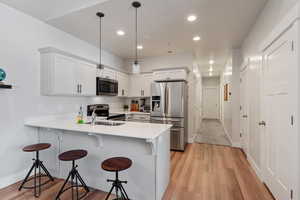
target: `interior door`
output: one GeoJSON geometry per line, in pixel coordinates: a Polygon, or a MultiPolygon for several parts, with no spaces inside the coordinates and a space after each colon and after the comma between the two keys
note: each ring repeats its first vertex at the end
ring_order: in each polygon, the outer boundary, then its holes
{"type": "Polygon", "coordinates": [[[247,69],[245,69],[242,73],[241,71],[240,82],[240,122],[241,126],[240,127],[241,141],[242,147],[246,154],[248,155],[249,151],[249,119],[248,102],[248,98],[247,93],[248,95],[249,90],[247,86],[248,81],[247,76],[247,69]]]}
{"type": "Polygon", "coordinates": [[[219,88],[213,87],[205,87],[207,88],[203,88],[203,118],[208,119],[219,119],[219,88]]]}
{"type": "Polygon", "coordinates": [[[297,169],[298,163],[297,161],[299,156],[297,148],[298,141],[296,127],[297,124],[295,120],[297,109],[297,64],[297,53],[295,47],[294,49],[296,34],[296,24],[292,28],[285,33],[265,51],[264,55],[263,76],[263,84],[264,84],[262,93],[263,97],[263,120],[265,121],[260,122],[264,130],[264,145],[262,145],[264,152],[263,172],[266,183],[277,200],[286,200],[291,199],[291,195],[292,191],[297,189],[297,169]]]}

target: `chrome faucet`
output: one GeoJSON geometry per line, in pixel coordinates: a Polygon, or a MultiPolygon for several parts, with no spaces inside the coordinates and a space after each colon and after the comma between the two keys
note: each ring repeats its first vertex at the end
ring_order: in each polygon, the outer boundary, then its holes
{"type": "Polygon", "coordinates": [[[96,106],[93,110],[92,117],[91,115],[92,119],[91,124],[93,127],[95,124],[97,115],[96,114],[96,106]]]}

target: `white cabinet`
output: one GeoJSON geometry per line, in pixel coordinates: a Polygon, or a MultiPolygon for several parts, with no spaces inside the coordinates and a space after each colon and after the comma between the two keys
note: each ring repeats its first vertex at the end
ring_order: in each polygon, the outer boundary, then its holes
{"type": "Polygon", "coordinates": [[[129,75],[126,74],[121,72],[117,72],[118,88],[118,96],[121,97],[128,97],[129,95],[129,75]]]}
{"type": "Polygon", "coordinates": [[[171,69],[173,70],[168,70],[154,71],[153,74],[153,80],[157,81],[158,80],[187,80],[187,70],[185,69],[171,69]]]}
{"type": "Polygon", "coordinates": [[[142,96],[149,97],[151,96],[151,84],[153,80],[153,76],[152,73],[150,74],[142,74],[142,80],[143,78],[142,87],[142,96]]]}
{"type": "Polygon", "coordinates": [[[41,94],[44,95],[70,96],[96,96],[96,65],[74,58],[70,56],[62,55],[58,53],[48,52],[45,53],[41,52],[41,94]]]}
{"type": "Polygon", "coordinates": [[[79,84],[79,94],[83,96],[95,96],[96,94],[96,70],[97,70],[95,65],[85,62],[78,62],[77,68],[77,72],[75,76],[77,80],[77,84],[79,84]]]}
{"type": "Polygon", "coordinates": [[[104,78],[116,80],[117,78],[117,72],[115,70],[107,68],[106,66],[105,68],[100,70],[98,75],[100,76],[98,77],[104,78]]]}
{"type": "Polygon", "coordinates": [[[148,74],[144,74],[132,75],[130,78],[130,91],[129,96],[132,97],[149,97],[150,95],[150,91],[152,79],[152,72],[150,75],[150,73],[148,74]]]}

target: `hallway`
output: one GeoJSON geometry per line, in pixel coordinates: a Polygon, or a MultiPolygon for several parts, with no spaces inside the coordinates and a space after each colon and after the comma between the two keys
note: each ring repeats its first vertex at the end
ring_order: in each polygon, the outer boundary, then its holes
{"type": "Polygon", "coordinates": [[[225,133],[223,128],[222,125],[219,120],[213,119],[203,119],[201,125],[201,129],[199,133],[198,132],[195,140],[197,143],[201,143],[218,145],[231,146],[231,144],[225,133]]]}

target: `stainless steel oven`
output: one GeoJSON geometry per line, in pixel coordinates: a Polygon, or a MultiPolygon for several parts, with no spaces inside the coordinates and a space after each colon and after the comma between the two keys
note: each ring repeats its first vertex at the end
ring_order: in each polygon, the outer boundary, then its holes
{"type": "Polygon", "coordinates": [[[115,96],[119,95],[118,94],[118,81],[116,80],[104,78],[97,77],[97,82],[96,80],[97,86],[96,85],[97,91],[97,95],[115,96]]]}

